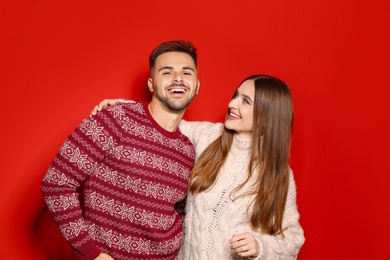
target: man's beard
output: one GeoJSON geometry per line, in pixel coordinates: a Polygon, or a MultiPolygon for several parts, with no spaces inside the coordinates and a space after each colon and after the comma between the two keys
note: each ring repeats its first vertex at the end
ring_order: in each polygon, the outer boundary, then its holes
{"type": "Polygon", "coordinates": [[[181,112],[181,111],[186,109],[189,104],[191,103],[194,98],[194,96],[187,100],[186,102],[177,104],[174,102],[172,102],[168,99],[170,98],[159,96],[161,95],[157,95],[157,97],[159,100],[161,102],[170,110],[177,112],[181,112]]]}
{"type": "MultiPolygon", "coordinates": [[[[188,105],[192,102],[195,96],[196,95],[194,95],[187,100],[186,102],[177,104],[176,103],[171,101],[168,97],[160,96],[156,86],[154,86],[154,91],[159,101],[165,105],[169,110],[177,112],[180,112],[186,109],[188,105]]],[[[181,84],[177,85],[175,86],[180,86],[181,84]]]]}

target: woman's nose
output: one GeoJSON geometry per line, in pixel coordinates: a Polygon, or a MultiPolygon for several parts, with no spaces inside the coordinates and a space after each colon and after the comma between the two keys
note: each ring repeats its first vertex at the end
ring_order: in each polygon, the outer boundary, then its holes
{"type": "Polygon", "coordinates": [[[231,108],[237,108],[237,100],[235,99],[233,99],[229,102],[228,107],[231,108]]]}

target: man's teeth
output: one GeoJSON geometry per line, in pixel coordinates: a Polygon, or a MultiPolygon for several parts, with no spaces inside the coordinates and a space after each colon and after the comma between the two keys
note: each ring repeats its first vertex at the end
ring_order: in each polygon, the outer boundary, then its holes
{"type": "Polygon", "coordinates": [[[176,93],[185,93],[186,92],[185,89],[178,89],[172,88],[174,89],[169,89],[168,92],[170,92],[173,93],[171,92],[176,93]]]}

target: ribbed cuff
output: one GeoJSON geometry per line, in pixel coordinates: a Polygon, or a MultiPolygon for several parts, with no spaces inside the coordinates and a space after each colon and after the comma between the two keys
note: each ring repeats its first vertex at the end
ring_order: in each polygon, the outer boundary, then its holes
{"type": "Polygon", "coordinates": [[[88,243],[81,248],[80,247],[80,251],[75,251],[75,253],[79,259],[84,260],[93,260],[97,257],[98,257],[101,252],[96,246],[94,242],[95,241],[89,241],[88,243]]]}

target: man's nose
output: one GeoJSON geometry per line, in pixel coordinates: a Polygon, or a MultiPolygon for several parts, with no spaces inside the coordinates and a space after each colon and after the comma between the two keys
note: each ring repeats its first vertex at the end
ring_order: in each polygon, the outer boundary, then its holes
{"type": "Polygon", "coordinates": [[[175,73],[174,76],[173,81],[177,82],[181,82],[182,81],[182,77],[181,73],[175,73]]]}

